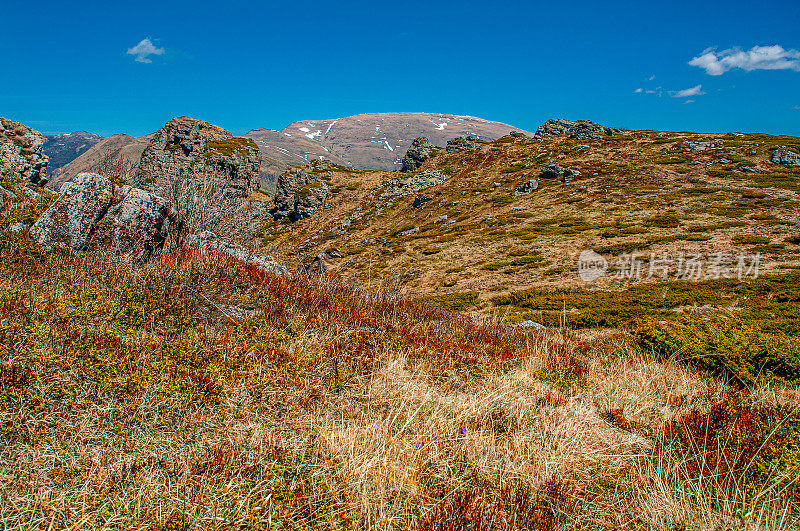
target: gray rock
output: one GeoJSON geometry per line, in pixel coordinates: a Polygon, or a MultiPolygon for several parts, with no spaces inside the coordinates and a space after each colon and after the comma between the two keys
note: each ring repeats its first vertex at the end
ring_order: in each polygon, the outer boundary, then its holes
{"type": "Polygon", "coordinates": [[[465,137],[457,137],[447,141],[446,147],[446,151],[450,153],[456,153],[472,149],[476,147],[476,138],[471,136],[465,137]]]}
{"type": "Polygon", "coordinates": [[[437,170],[427,170],[406,178],[397,178],[387,179],[383,184],[385,188],[380,197],[384,199],[415,194],[432,186],[440,184],[449,178],[448,175],[437,170]]]}
{"type": "Polygon", "coordinates": [[[6,180],[12,183],[29,183],[36,187],[42,187],[47,183],[46,170],[49,158],[43,154],[44,138],[40,133],[18,122],[0,117],[0,181],[6,180]]]}
{"type": "Polygon", "coordinates": [[[91,237],[91,245],[102,247],[119,256],[123,256],[130,260],[146,260],[162,248],[173,226],[174,217],[170,205],[165,199],[143,190],[125,185],[115,188],[114,204],[96,225],[91,237]]]}
{"type": "Polygon", "coordinates": [[[545,326],[537,322],[530,320],[527,320],[511,325],[511,327],[516,328],[523,328],[542,329],[546,329],[545,326]]]}
{"type": "Polygon", "coordinates": [[[432,152],[435,147],[426,137],[419,137],[414,140],[404,156],[402,160],[402,167],[401,171],[406,172],[411,172],[416,170],[421,166],[430,158],[432,152]]]}
{"type": "Polygon", "coordinates": [[[713,142],[697,141],[696,142],[690,141],[684,141],[682,144],[685,150],[695,152],[702,152],[707,150],[712,149],[719,145],[713,142]]]}
{"type": "Polygon", "coordinates": [[[169,202],[182,226],[190,233],[216,227],[218,223],[231,217],[247,200],[250,194],[258,188],[261,156],[257,146],[250,138],[234,138],[230,132],[206,122],[187,117],[179,117],[171,120],[155,134],[142,154],[133,179],[135,186],[164,198],[169,202]]]}
{"type": "Polygon", "coordinates": [[[271,212],[275,220],[287,217],[293,221],[309,217],[315,212],[322,207],[329,194],[329,190],[326,184],[322,182],[318,175],[307,173],[298,168],[292,168],[278,178],[274,200],[274,206],[271,212]]]}
{"type": "Polygon", "coordinates": [[[775,150],[772,154],[771,160],[773,163],[780,164],[788,166],[800,166],[800,154],[794,152],[784,148],[780,148],[775,150]]]}
{"type": "Polygon", "coordinates": [[[579,140],[600,139],[605,138],[619,132],[619,129],[610,128],[587,120],[572,121],[561,119],[551,119],[538,128],[533,137],[534,139],[541,140],[554,136],[565,135],[579,140]]]}
{"type": "Polygon", "coordinates": [[[557,179],[563,182],[568,182],[581,175],[579,168],[575,167],[565,168],[556,163],[552,163],[544,167],[540,172],[539,177],[545,179],[557,179]]]}
{"type": "Polygon", "coordinates": [[[515,196],[525,195],[537,189],[538,187],[538,183],[535,179],[531,179],[520,184],[517,188],[515,192],[515,196]]]}
{"type": "Polygon", "coordinates": [[[448,218],[449,217],[445,214],[438,217],[434,220],[434,223],[439,223],[447,220],[448,218]]]}
{"type": "Polygon", "coordinates": [[[430,201],[432,198],[426,194],[419,194],[414,198],[413,205],[414,208],[418,208],[420,207],[426,202],[430,201]]]}
{"type": "Polygon", "coordinates": [[[397,234],[397,237],[402,237],[410,235],[415,233],[419,231],[418,227],[414,227],[412,228],[404,231],[397,234]]]}
{"type": "Polygon", "coordinates": [[[34,240],[46,247],[56,246],[72,252],[78,252],[91,247],[102,248],[115,255],[130,260],[145,260],[161,249],[170,231],[174,229],[173,217],[168,202],[164,199],[146,191],[128,186],[115,186],[107,177],[91,173],[80,173],[69,185],[54,204],[39,218],[30,231],[34,240]]]}
{"type": "Polygon", "coordinates": [[[114,186],[107,177],[91,173],[82,173],[77,175],[73,181],[56,202],[47,209],[32,227],[30,232],[33,239],[43,246],[48,247],[55,246],[74,252],[85,249],[92,231],[97,223],[103,218],[111,206],[114,198],[114,186]]]}

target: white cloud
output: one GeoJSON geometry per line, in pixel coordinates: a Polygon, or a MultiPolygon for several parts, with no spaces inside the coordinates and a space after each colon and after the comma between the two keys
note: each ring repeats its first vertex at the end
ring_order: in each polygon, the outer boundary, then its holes
{"type": "Polygon", "coordinates": [[[696,85],[696,86],[678,91],[670,91],[671,96],[680,98],[687,97],[703,95],[706,93],[702,91],[702,85],[696,85]]]}
{"type": "Polygon", "coordinates": [[[692,59],[687,64],[705,69],[707,74],[717,76],[735,68],[739,68],[746,71],[761,70],[793,70],[800,71],[800,51],[793,49],[785,49],[779,45],[770,46],[754,46],[750,50],[744,51],[737,47],[724,50],[718,52],[712,48],[705,49],[699,56],[692,59]]]}
{"type": "Polygon", "coordinates": [[[643,91],[643,89],[642,88],[638,88],[636,89],[635,89],[634,93],[642,93],[643,91]]]}
{"type": "Polygon", "coordinates": [[[693,99],[689,99],[684,102],[684,104],[690,104],[695,102],[695,100],[693,99]]]}
{"type": "Polygon", "coordinates": [[[655,75],[652,75],[648,78],[646,79],[649,81],[653,81],[655,79],[655,75]]]}
{"type": "Polygon", "coordinates": [[[136,56],[135,61],[142,63],[153,63],[149,56],[154,55],[162,55],[165,53],[165,49],[156,47],[149,37],[142,40],[135,46],[127,50],[127,54],[136,56]]]}
{"type": "Polygon", "coordinates": [[[794,106],[793,109],[796,110],[800,110],[800,105],[796,105],[798,106],[794,106]]]}

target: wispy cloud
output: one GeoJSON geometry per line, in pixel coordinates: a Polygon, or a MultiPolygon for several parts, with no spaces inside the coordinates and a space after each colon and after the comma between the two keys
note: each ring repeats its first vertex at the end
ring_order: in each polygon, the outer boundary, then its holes
{"type": "Polygon", "coordinates": [[[670,96],[680,98],[697,96],[706,94],[702,90],[702,85],[696,85],[696,86],[689,88],[677,91],[670,91],[670,96]]]}
{"type": "Polygon", "coordinates": [[[655,79],[655,75],[652,75],[646,79],[649,81],[653,81],[655,79]]]}
{"type": "Polygon", "coordinates": [[[641,93],[643,92],[643,88],[639,88],[635,89],[634,93],[641,93]]]}
{"type": "Polygon", "coordinates": [[[792,108],[795,110],[800,110],[800,105],[797,105],[792,108]]]}
{"type": "Polygon", "coordinates": [[[165,51],[164,47],[160,48],[155,46],[149,37],[142,39],[136,46],[127,49],[127,55],[135,55],[135,61],[141,63],[153,63],[149,56],[154,55],[163,55],[165,51]]]}
{"type": "Polygon", "coordinates": [[[684,102],[684,104],[688,104],[695,103],[695,100],[693,99],[689,99],[684,102]]]}
{"type": "Polygon", "coordinates": [[[737,47],[718,51],[713,48],[708,48],[688,62],[689,65],[699,67],[705,70],[707,74],[717,76],[736,68],[747,71],[760,70],[793,70],[800,71],[800,51],[793,49],[785,49],[779,45],[770,46],[755,46],[746,51],[737,47]]]}

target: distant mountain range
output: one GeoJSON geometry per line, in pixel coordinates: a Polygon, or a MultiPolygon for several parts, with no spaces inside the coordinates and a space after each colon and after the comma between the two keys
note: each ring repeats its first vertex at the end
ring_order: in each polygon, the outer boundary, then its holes
{"type": "MultiPolygon", "coordinates": [[[[261,128],[251,130],[243,136],[255,141],[262,155],[261,173],[263,181],[272,181],[288,167],[306,164],[311,160],[323,158],[357,169],[393,170],[401,168],[400,161],[413,140],[421,135],[429,138],[434,145],[443,146],[452,138],[469,135],[485,140],[494,140],[514,131],[526,132],[510,125],[469,116],[428,113],[370,113],[335,119],[297,121],[279,131],[261,128]]],[[[54,136],[51,150],[45,144],[45,153],[51,156],[52,173],[50,187],[57,190],[61,185],[82,171],[96,171],[111,158],[121,159],[128,168],[135,166],[152,135],[137,137],[122,134],[104,138],[82,132],[54,136]],[[79,144],[89,146],[77,153],[71,143],[73,137],[82,139],[79,144]],[[59,161],[54,164],[54,155],[59,161]]]]}
{"type": "Polygon", "coordinates": [[[50,175],[58,170],[84,153],[95,145],[103,140],[102,136],[97,135],[83,131],[69,133],[52,135],[44,135],[44,144],[43,148],[44,154],[49,157],[49,162],[47,168],[47,174],[50,175]]]}

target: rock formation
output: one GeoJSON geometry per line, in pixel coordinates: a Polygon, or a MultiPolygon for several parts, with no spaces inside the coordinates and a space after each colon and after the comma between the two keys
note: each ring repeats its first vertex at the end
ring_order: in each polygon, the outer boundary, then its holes
{"type": "Polygon", "coordinates": [[[81,173],[69,184],[56,202],[48,208],[30,230],[33,239],[46,248],[54,246],[73,252],[79,252],[91,247],[101,246],[116,255],[135,260],[146,259],[160,249],[174,225],[170,209],[166,200],[143,190],[124,185],[118,187],[107,177],[90,173],[81,173]]]}
{"type": "Polygon", "coordinates": [[[465,137],[457,137],[448,141],[446,147],[446,151],[450,153],[456,153],[474,148],[476,145],[476,138],[471,136],[465,137]]]}
{"type": "Polygon", "coordinates": [[[329,189],[317,174],[307,173],[295,167],[285,172],[278,178],[274,200],[274,207],[271,212],[275,219],[289,218],[294,221],[308,217],[322,207],[329,193],[329,189]]]}
{"type": "Polygon", "coordinates": [[[784,148],[779,148],[772,153],[771,159],[773,163],[780,164],[788,166],[800,166],[800,154],[794,152],[784,148]]]}
{"type": "Polygon", "coordinates": [[[20,123],[0,117],[0,181],[5,180],[14,183],[23,182],[31,188],[42,187],[47,183],[46,170],[49,158],[43,154],[44,139],[40,133],[20,123]]]}
{"type": "Polygon", "coordinates": [[[411,172],[416,170],[430,158],[432,152],[435,147],[426,137],[419,137],[413,141],[402,160],[402,167],[401,171],[406,172],[411,172]]]}
{"type": "Polygon", "coordinates": [[[568,182],[581,174],[578,168],[574,166],[569,168],[565,168],[556,163],[552,163],[544,167],[540,172],[539,177],[543,179],[557,179],[563,182],[568,182]]]}
{"type": "Polygon", "coordinates": [[[186,117],[179,117],[171,120],[155,134],[143,152],[134,177],[134,185],[165,198],[175,210],[180,221],[190,233],[213,228],[222,221],[232,216],[236,210],[259,185],[260,154],[256,145],[252,140],[244,138],[234,138],[230,132],[206,122],[186,117]]]}
{"type": "Polygon", "coordinates": [[[563,135],[580,140],[586,140],[610,136],[618,132],[618,129],[603,126],[587,120],[572,121],[561,119],[550,119],[537,129],[534,138],[540,140],[554,136],[563,135]]]}

